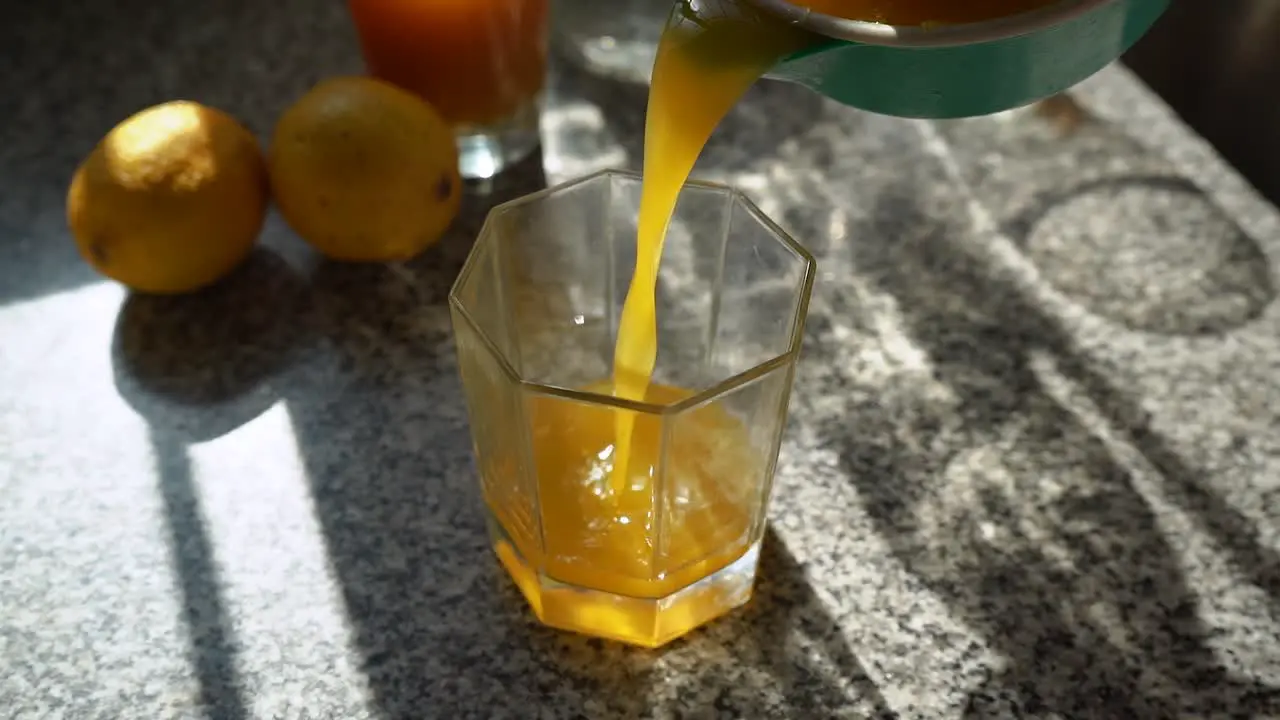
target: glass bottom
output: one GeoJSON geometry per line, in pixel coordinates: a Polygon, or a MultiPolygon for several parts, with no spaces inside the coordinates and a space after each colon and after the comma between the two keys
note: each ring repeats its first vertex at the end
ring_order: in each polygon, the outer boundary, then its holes
{"type": "Polygon", "coordinates": [[[531,99],[507,119],[495,124],[482,126],[469,125],[459,126],[455,131],[462,178],[469,180],[480,180],[492,178],[504,170],[529,156],[540,143],[539,118],[539,102],[537,97],[531,99]]]}
{"type": "Polygon", "coordinates": [[[676,592],[661,598],[642,598],[619,595],[561,583],[543,574],[521,554],[497,520],[490,513],[488,525],[493,546],[500,561],[540,621],[547,626],[648,648],[655,648],[666,644],[746,603],[751,597],[759,559],[760,541],[750,545],[738,559],[714,573],[676,592]]]}

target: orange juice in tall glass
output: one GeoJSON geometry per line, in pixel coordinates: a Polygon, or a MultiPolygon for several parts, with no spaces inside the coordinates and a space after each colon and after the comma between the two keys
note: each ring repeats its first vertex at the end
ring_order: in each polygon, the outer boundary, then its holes
{"type": "Polygon", "coordinates": [[[423,96],[456,127],[463,175],[472,178],[488,178],[529,154],[538,144],[537,102],[546,77],[548,0],[348,0],[370,74],[423,96]]]}

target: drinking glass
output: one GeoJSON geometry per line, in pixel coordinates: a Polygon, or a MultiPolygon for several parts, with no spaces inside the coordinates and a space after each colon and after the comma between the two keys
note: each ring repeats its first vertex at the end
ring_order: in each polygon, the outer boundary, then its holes
{"type": "Polygon", "coordinates": [[[546,80],[549,0],[347,0],[370,74],[422,96],[456,127],[462,176],[472,179],[488,178],[529,155],[539,144],[538,102],[546,80]]]}
{"type": "Polygon", "coordinates": [[[453,327],[481,486],[495,552],[539,619],[546,625],[654,648],[746,602],[750,597],[814,274],[813,258],[740,192],[713,184],[685,184],[665,243],[655,295],[658,327],[656,367],[643,402],[615,397],[609,384],[620,314],[635,264],[640,177],[630,172],[605,171],[498,206],[490,214],[450,296],[453,327]],[[618,413],[633,415],[628,467],[612,468],[618,413]]]}

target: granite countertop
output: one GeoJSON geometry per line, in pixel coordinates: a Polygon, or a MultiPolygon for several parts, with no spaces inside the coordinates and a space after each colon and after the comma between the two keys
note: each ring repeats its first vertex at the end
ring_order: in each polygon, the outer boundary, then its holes
{"type": "Polygon", "coordinates": [[[214,291],[183,299],[131,298],[81,264],[64,227],[62,198],[73,165],[114,122],[152,102],[183,95],[231,110],[264,137],[278,111],[319,78],[361,67],[342,4],[299,0],[202,2],[10,3],[0,13],[0,241],[0,704],[12,718],[958,718],[1280,717],[1280,330],[1273,266],[1280,261],[1280,217],[1121,67],[1110,68],[1071,94],[1039,108],[949,124],[863,115],[788,86],[763,83],[727,121],[698,174],[738,184],[820,257],[820,276],[781,459],[758,595],[750,606],[661,652],[638,651],[538,628],[488,553],[443,297],[488,203],[601,167],[637,164],[644,93],[559,68],[548,96],[543,153],[473,200],[442,246],[403,266],[358,267],[321,263],[273,216],[253,262],[214,291]]]}

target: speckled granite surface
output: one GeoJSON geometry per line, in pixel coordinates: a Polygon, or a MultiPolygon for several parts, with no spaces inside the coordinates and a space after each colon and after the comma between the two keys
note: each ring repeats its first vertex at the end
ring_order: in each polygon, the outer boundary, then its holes
{"type": "MultiPolygon", "coordinates": [[[[738,183],[820,256],[821,276],[781,461],[761,584],[752,606],[661,653],[637,652],[536,628],[487,552],[443,298],[484,208],[479,200],[441,248],[402,268],[352,268],[319,263],[273,217],[256,260],[216,291],[182,300],[135,299],[95,279],[76,258],[62,221],[62,191],[75,161],[117,119],[150,102],[185,95],[230,109],[262,135],[277,112],[318,77],[360,67],[341,4],[302,0],[206,3],[47,1],[0,9],[0,369],[0,715],[17,718],[1053,718],[1280,717],[1280,325],[1273,276],[1280,254],[1280,219],[1121,69],[1106,70],[1067,102],[992,118],[937,125],[867,116],[781,85],[758,87],[713,143],[700,174],[738,183]]],[[[495,187],[495,198],[637,158],[643,93],[562,71],[549,98],[544,155],[495,187]]]]}

